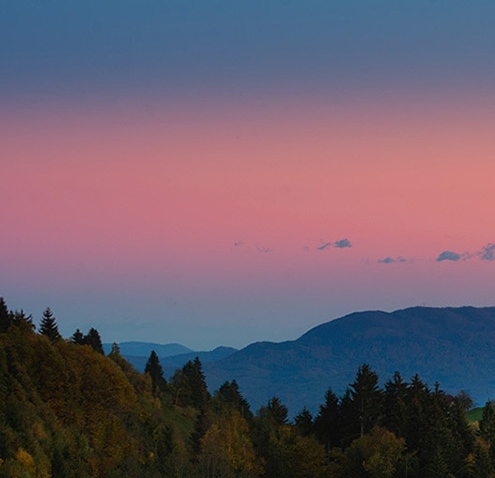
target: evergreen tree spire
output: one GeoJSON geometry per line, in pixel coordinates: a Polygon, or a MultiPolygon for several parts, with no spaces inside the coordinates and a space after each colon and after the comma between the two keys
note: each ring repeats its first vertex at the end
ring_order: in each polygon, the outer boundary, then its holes
{"type": "Polygon", "coordinates": [[[88,333],[84,338],[84,339],[83,343],[89,345],[97,352],[103,355],[104,355],[104,351],[102,343],[101,338],[98,331],[94,328],[91,328],[88,333]]]}
{"type": "Polygon", "coordinates": [[[12,322],[12,318],[11,314],[8,309],[5,301],[3,297],[0,297],[0,333],[2,332],[6,332],[10,326],[12,322]]]}
{"type": "Polygon", "coordinates": [[[42,319],[40,323],[40,327],[39,331],[41,335],[47,336],[52,343],[62,338],[59,332],[57,323],[55,318],[50,308],[48,307],[43,313],[42,319]]]}
{"type": "Polygon", "coordinates": [[[78,345],[82,345],[85,343],[84,340],[84,336],[80,329],[78,328],[71,337],[70,340],[73,343],[78,345]]]}
{"type": "Polygon", "coordinates": [[[152,389],[154,395],[157,390],[164,391],[166,385],[166,381],[163,375],[163,370],[156,352],[152,350],[149,358],[146,364],[145,369],[145,373],[148,373],[150,376],[152,384],[152,389]]]}

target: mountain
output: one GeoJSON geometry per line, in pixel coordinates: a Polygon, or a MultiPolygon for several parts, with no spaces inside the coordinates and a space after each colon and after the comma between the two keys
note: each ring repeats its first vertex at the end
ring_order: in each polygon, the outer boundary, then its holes
{"type": "MultiPolygon", "coordinates": [[[[162,344],[134,341],[125,342],[119,343],[120,352],[125,357],[129,356],[144,357],[148,358],[153,349],[159,357],[165,357],[194,352],[193,350],[180,344],[174,343],[162,344]]],[[[103,346],[105,353],[108,354],[111,350],[112,344],[106,342],[103,346]]]]}
{"type": "MultiPolygon", "coordinates": [[[[176,369],[180,368],[190,360],[194,360],[195,357],[198,356],[202,364],[220,360],[229,356],[238,351],[237,349],[229,347],[220,346],[211,351],[196,352],[192,351],[175,355],[167,356],[162,356],[157,352],[161,364],[164,372],[164,376],[168,378],[173,375],[176,369]]],[[[130,355],[122,354],[126,360],[130,362],[138,371],[144,371],[149,355],[143,356],[130,355]]]]}
{"type": "Polygon", "coordinates": [[[181,368],[188,360],[193,360],[197,355],[203,365],[204,364],[221,360],[229,356],[238,351],[237,349],[231,347],[221,346],[211,351],[201,352],[194,352],[166,357],[160,358],[160,361],[166,375],[171,375],[177,368],[181,368]]]}
{"type": "Polygon", "coordinates": [[[483,308],[466,307],[456,308],[439,308],[415,307],[390,313],[379,311],[358,312],[323,324],[312,329],[296,340],[279,343],[264,342],[254,343],[222,360],[203,365],[210,389],[215,390],[226,380],[236,379],[243,394],[255,410],[274,396],[278,396],[294,415],[305,406],[314,412],[323,401],[325,392],[329,387],[341,395],[354,378],[358,367],[364,363],[369,364],[378,374],[383,384],[398,370],[406,380],[417,374],[432,387],[438,381],[442,389],[455,395],[462,389],[468,392],[478,404],[482,404],[489,398],[495,397],[495,307],[483,308]]]}

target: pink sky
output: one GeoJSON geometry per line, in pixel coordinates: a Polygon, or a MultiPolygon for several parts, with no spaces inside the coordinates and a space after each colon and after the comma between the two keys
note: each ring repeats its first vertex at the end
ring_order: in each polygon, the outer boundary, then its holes
{"type": "Polygon", "coordinates": [[[495,262],[475,254],[494,241],[493,220],[495,158],[493,97],[447,96],[436,98],[359,98],[336,102],[308,98],[296,101],[281,97],[248,105],[229,102],[142,106],[129,100],[119,111],[104,105],[70,109],[67,105],[54,105],[24,114],[17,112],[0,113],[2,196],[1,206],[2,293],[11,307],[23,307],[38,315],[47,304],[67,318],[67,334],[88,319],[80,309],[88,298],[90,314],[101,322],[105,340],[153,339],[160,342],[178,341],[194,347],[219,345],[219,341],[238,346],[253,340],[294,338],[311,326],[350,311],[372,308],[388,309],[416,305],[493,305],[495,262]],[[158,319],[163,331],[151,336],[119,325],[125,314],[142,314],[142,325],[158,319]],[[444,250],[462,255],[458,261],[436,261],[444,250]],[[204,337],[186,335],[191,326],[206,331],[204,337]],[[236,325],[239,336],[231,332],[219,339],[219,331],[236,325]],[[353,247],[337,248],[335,242],[347,238],[353,247]],[[379,263],[387,257],[397,262],[379,263]]]}

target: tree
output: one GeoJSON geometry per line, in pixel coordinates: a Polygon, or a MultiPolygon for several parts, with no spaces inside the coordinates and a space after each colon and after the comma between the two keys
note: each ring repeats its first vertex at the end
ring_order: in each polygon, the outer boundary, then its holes
{"type": "Polygon", "coordinates": [[[344,450],[337,448],[332,451],[331,476],[337,478],[360,477],[385,478],[392,478],[406,450],[405,441],[403,438],[398,438],[391,432],[381,427],[375,426],[368,435],[366,434],[354,440],[348,448],[344,450]]]}
{"type": "Polygon", "coordinates": [[[200,410],[204,409],[210,398],[206,383],[205,376],[202,369],[202,365],[197,355],[193,361],[189,361],[185,364],[180,372],[175,374],[174,379],[175,385],[177,389],[176,398],[180,393],[181,403],[186,406],[189,405],[200,410]]]}
{"type": "Polygon", "coordinates": [[[3,297],[0,297],[0,333],[5,332],[8,330],[12,322],[12,319],[11,314],[8,309],[5,301],[3,297]]]}
{"type": "Polygon", "coordinates": [[[294,423],[296,428],[298,432],[301,436],[311,436],[313,429],[313,418],[311,412],[305,406],[302,411],[297,414],[294,418],[294,423]]]}
{"type": "Polygon", "coordinates": [[[358,370],[355,381],[350,386],[351,397],[355,410],[357,414],[356,418],[359,423],[359,434],[362,436],[370,431],[377,422],[379,418],[381,411],[382,393],[378,386],[378,376],[367,364],[363,364],[358,370]]]}
{"type": "Polygon", "coordinates": [[[230,413],[219,417],[217,421],[208,428],[200,440],[199,464],[205,476],[210,477],[234,478],[259,476],[262,471],[261,466],[255,454],[254,448],[249,436],[249,427],[246,420],[235,410],[230,413]]]}
{"type": "Polygon", "coordinates": [[[220,387],[214,394],[215,398],[219,401],[221,405],[238,411],[242,417],[251,420],[253,417],[249,404],[239,391],[239,387],[235,379],[232,382],[226,381],[220,387]]]}
{"type": "Polygon", "coordinates": [[[330,387],[325,394],[325,403],[319,406],[319,412],[314,421],[314,431],[317,438],[325,447],[328,452],[333,447],[338,445],[339,441],[339,401],[337,396],[330,387]]]}
{"type": "Polygon", "coordinates": [[[157,391],[164,391],[166,386],[166,381],[163,375],[163,370],[156,352],[152,350],[148,360],[145,367],[145,372],[150,376],[152,384],[152,390],[153,394],[157,394],[157,391]]]}
{"type": "Polygon", "coordinates": [[[278,397],[272,397],[268,402],[267,406],[267,410],[269,414],[272,418],[276,426],[281,426],[286,424],[288,419],[288,408],[281,401],[278,397]]]}
{"type": "Polygon", "coordinates": [[[78,328],[71,337],[70,340],[73,343],[79,345],[84,345],[85,341],[84,340],[84,335],[79,328],[78,328]]]}
{"type": "Polygon", "coordinates": [[[84,344],[90,345],[94,350],[102,355],[104,355],[104,351],[101,339],[99,333],[95,328],[91,328],[84,338],[83,343],[84,341],[84,344]]]}
{"type": "Polygon", "coordinates": [[[55,318],[50,308],[49,307],[43,312],[43,316],[40,325],[39,331],[41,335],[48,337],[51,342],[56,342],[62,338],[59,332],[57,323],[55,318]]]}
{"type": "Polygon", "coordinates": [[[408,418],[407,399],[407,393],[408,385],[402,378],[399,372],[395,372],[393,378],[387,381],[385,385],[384,400],[384,417],[383,424],[397,436],[402,437],[406,436],[406,431],[408,418]]]}
{"type": "Polygon", "coordinates": [[[22,309],[18,311],[10,312],[12,325],[13,325],[27,331],[31,331],[35,329],[35,324],[34,326],[32,315],[27,315],[22,309]]]}

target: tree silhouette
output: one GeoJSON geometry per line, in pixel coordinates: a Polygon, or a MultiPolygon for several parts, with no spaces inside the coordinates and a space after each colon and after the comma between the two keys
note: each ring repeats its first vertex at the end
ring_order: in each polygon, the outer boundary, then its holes
{"type": "Polygon", "coordinates": [[[12,322],[11,314],[10,313],[8,309],[5,301],[3,297],[0,297],[0,333],[2,332],[6,332],[10,326],[12,322]]]}
{"type": "Polygon", "coordinates": [[[55,342],[62,338],[59,332],[57,323],[55,318],[50,308],[49,307],[43,312],[43,316],[40,325],[39,331],[41,335],[48,337],[51,342],[55,342]]]}
{"type": "Polygon", "coordinates": [[[103,355],[104,355],[104,350],[102,344],[102,343],[99,332],[94,328],[91,328],[84,338],[83,344],[89,345],[97,352],[103,355]]]}
{"type": "Polygon", "coordinates": [[[163,370],[156,352],[152,350],[149,358],[146,364],[145,369],[145,373],[149,374],[152,384],[152,389],[154,395],[158,391],[164,391],[166,386],[166,381],[163,375],[163,370]]]}

